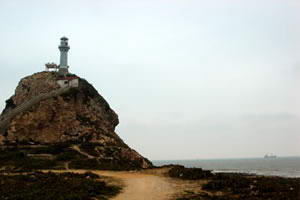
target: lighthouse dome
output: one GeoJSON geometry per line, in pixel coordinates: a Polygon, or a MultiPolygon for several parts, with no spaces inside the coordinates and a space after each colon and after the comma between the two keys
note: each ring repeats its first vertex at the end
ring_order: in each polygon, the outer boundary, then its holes
{"type": "Polygon", "coordinates": [[[64,36],[60,39],[63,40],[68,40],[68,38],[64,36]]]}

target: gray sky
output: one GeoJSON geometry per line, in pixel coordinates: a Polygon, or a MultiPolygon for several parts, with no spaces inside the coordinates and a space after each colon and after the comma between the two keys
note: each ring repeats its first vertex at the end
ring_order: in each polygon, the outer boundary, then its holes
{"type": "Polygon", "coordinates": [[[300,155],[300,18],[300,1],[296,0],[116,0],[53,0],[49,1],[31,0],[0,0],[0,79],[1,83],[0,102],[0,109],[4,109],[4,102],[13,92],[20,78],[44,70],[44,63],[51,61],[58,62],[59,58],[58,43],[61,36],[66,35],[70,40],[69,62],[71,72],[87,79],[107,100],[120,117],[120,124],[116,130],[126,143],[150,159],[184,159],[246,157],[260,157],[267,153],[274,153],[280,156],[300,155]]]}

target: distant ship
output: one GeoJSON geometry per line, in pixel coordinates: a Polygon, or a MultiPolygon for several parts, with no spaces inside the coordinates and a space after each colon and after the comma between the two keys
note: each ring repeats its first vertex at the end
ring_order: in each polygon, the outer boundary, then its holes
{"type": "Polygon", "coordinates": [[[277,156],[273,154],[267,154],[263,157],[266,159],[272,159],[277,158],[277,156]]]}

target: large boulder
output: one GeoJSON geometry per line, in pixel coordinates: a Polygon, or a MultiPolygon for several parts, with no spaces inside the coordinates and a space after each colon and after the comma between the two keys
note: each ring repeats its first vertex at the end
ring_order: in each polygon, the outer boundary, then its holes
{"type": "MultiPolygon", "coordinates": [[[[152,166],[151,162],[126,145],[122,140],[115,132],[115,127],[119,124],[118,116],[110,107],[106,101],[96,90],[93,86],[83,79],[79,77],[79,87],[69,89],[66,93],[43,100],[33,105],[29,108],[15,116],[9,121],[8,125],[2,132],[0,136],[0,145],[4,146],[21,145],[40,145],[44,146],[56,144],[69,144],[69,147],[75,150],[82,155],[86,155],[89,160],[93,159],[104,166],[109,166],[116,169],[127,169],[148,168],[152,166]]],[[[58,74],[54,72],[40,72],[24,78],[19,83],[13,96],[6,101],[6,106],[1,115],[2,119],[23,104],[40,95],[46,93],[59,89],[61,87],[57,84],[58,74]]]]}

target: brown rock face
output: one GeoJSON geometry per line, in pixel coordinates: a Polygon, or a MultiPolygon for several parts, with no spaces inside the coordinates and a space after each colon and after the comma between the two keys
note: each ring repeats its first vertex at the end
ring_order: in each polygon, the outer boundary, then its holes
{"type": "MultiPolygon", "coordinates": [[[[78,88],[72,88],[67,92],[61,95],[52,97],[35,104],[25,111],[19,114],[12,119],[7,127],[0,136],[0,143],[7,145],[14,144],[41,145],[46,145],[58,143],[68,143],[78,147],[92,144],[93,157],[99,162],[103,161],[113,163],[117,165],[120,163],[124,164],[130,168],[147,168],[152,166],[151,162],[140,155],[125,144],[114,131],[119,122],[117,114],[111,109],[109,105],[102,96],[98,94],[94,87],[85,80],[80,78],[78,88]]],[[[15,91],[15,93],[6,103],[8,104],[0,116],[4,117],[14,109],[38,95],[61,88],[56,82],[58,75],[54,72],[40,72],[24,78],[20,82],[15,91]]],[[[81,149],[83,156],[85,152],[81,149]]]]}

